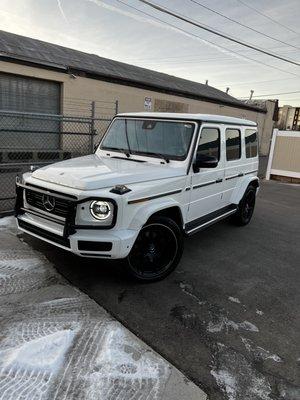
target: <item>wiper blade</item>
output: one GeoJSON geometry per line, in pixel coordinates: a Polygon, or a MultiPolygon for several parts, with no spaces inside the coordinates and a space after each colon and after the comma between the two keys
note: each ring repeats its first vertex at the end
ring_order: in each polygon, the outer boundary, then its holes
{"type": "Polygon", "coordinates": [[[115,151],[120,152],[126,155],[128,159],[130,156],[130,151],[129,153],[128,149],[120,148],[112,147],[108,147],[110,148],[103,148],[103,149],[115,151]]]}
{"type": "Polygon", "coordinates": [[[150,152],[146,152],[142,154],[145,154],[143,155],[156,156],[163,159],[167,164],[168,162],[169,164],[170,160],[166,155],[160,153],[150,152]]]}

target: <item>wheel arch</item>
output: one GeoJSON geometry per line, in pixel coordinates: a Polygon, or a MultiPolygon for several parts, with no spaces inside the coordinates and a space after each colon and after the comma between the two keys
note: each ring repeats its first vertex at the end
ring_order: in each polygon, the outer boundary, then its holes
{"type": "Polygon", "coordinates": [[[138,209],[135,215],[130,224],[130,229],[141,229],[142,226],[154,217],[161,216],[168,217],[174,220],[178,225],[182,229],[184,225],[183,211],[181,205],[177,202],[170,200],[165,199],[164,201],[157,204],[146,204],[138,209]]]}
{"type": "Polygon", "coordinates": [[[234,190],[231,197],[231,203],[234,204],[239,204],[240,201],[244,195],[245,192],[249,186],[254,186],[257,190],[259,187],[259,178],[256,176],[251,176],[247,177],[244,177],[241,184],[238,185],[234,190]]]}

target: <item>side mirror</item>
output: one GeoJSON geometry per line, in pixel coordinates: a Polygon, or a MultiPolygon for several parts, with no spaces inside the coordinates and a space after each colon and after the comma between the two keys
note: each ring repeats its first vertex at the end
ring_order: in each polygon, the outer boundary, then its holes
{"type": "Polygon", "coordinates": [[[202,168],[213,168],[217,167],[218,163],[218,159],[214,156],[209,156],[197,153],[196,158],[193,165],[193,169],[195,173],[199,172],[199,169],[202,168]]]}

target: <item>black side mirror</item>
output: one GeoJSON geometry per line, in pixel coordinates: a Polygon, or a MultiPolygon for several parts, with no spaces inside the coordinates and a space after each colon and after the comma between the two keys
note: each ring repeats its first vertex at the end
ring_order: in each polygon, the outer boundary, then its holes
{"type": "Polygon", "coordinates": [[[195,173],[199,172],[199,169],[202,168],[213,168],[217,167],[218,163],[218,159],[214,156],[212,156],[204,155],[199,153],[196,155],[196,159],[193,165],[193,169],[195,173]]]}

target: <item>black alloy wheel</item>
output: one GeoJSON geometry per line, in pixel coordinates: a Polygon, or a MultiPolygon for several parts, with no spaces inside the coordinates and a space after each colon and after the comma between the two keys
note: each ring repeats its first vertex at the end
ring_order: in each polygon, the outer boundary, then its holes
{"type": "Polygon", "coordinates": [[[249,186],[246,191],[242,199],[239,204],[237,212],[234,217],[236,223],[241,226],[246,225],[249,223],[253,215],[254,210],[255,206],[256,196],[256,190],[253,186],[249,186]]]}
{"type": "Polygon", "coordinates": [[[179,262],[183,251],[183,239],[181,231],[177,224],[172,219],[165,217],[154,217],[143,226],[127,259],[128,269],[131,276],[140,281],[146,282],[150,282],[162,279],[172,272],[179,262]]]}

